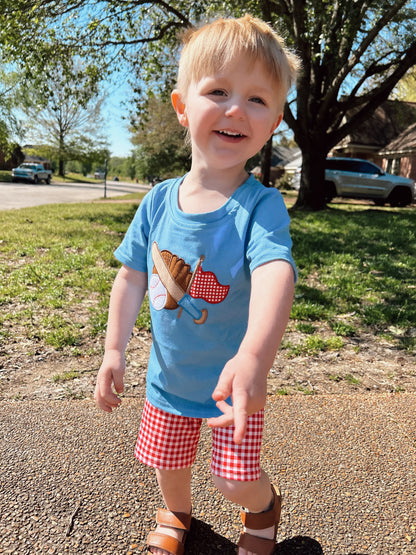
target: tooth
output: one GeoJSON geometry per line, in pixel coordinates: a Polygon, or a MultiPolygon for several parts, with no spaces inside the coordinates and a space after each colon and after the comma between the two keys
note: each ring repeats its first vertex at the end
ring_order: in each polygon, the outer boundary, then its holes
{"type": "Polygon", "coordinates": [[[219,132],[222,134],[232,136],[241,136],[241,134],[236,132],[232,132],[220,130],[219,132]]]}

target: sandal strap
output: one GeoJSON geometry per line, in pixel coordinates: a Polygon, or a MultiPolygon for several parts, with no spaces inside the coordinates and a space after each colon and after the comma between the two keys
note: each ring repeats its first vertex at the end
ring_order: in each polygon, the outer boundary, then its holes
{"type": "Polygon", "coordinates": [[[277,487],[277,492],[272,484],[273,500],[273,507],[267,511],[259,513],[251,513],[241,509],[241,519],[244,526],[254,530],[259,530],[273,526],[277,526],[280,520],[281,506],[281,498],[280,491],[277,487]]]}
{"type": "Polygon", "coordinates": [[[274,550],[276,545],[274,540],[261,538],[248,533],[243,532],[240,536],[238,546],[244,549],[249,552],[257,554],[266,555],[272,554],[274,550]]]}
{"type": "Polygon", "coordinates": [[[178,540],[166,534],[158,532],[150,532],[148,536],[147,543],[147,547],[155,547],[161,549],[170,553],[174,555],[184,555],[184,544],[178,540]]]}
{"type": "Polygon", "coordinates": [[[175,528],[180,530],[189,531],[191,524],[191,514],[184,513],[178,512],[172,512],[166,509],[158,509],[157,516],[156,520],[157,524],[163,525],[171,528],[175,528]]]}

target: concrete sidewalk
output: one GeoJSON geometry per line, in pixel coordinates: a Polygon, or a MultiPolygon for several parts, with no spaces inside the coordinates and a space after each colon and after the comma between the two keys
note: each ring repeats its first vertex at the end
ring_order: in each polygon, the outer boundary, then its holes
{"type": "MultiPolygon", "coordinates": [[[[275,554],[398,555],[416,553],[416,394],[389,395],[372,393],[367,395],[290,396],[270,398],[267,411],[263,463],[274,482],[280,485],[285,498],[275,554]]],[[[161,503],[152,471],[136,462],[133,453],[142,401],[125,399],[121,408],[111,415],[98,412],[92,401],[20,401],[3,403],[0,409],[1,484],[0,489],[0,554],[100,554],[113,555],[144,552],[147,533],[152,529],[155,510],[161,503]]],[[[224,500],[211,485],[209,469],[210,432],[204,427],[195,468],[193,485],[195,518],[187,544],[187,553],[197,555],[234,553],[240,527],[237,508],[224,500]]]]}

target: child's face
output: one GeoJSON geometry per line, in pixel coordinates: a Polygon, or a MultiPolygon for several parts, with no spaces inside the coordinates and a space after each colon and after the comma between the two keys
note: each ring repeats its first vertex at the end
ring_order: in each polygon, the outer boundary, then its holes
{"type": "Polygon", "coordinates": [[[212,75],[205,76],[199,81],[190,83],[185,99],[181,99],[178,91],[173,91],[172,100],[180,123],[189,129],[191,139],[193,162],[199,160],[207,167],[218,169],[243,168],[247,160],[258,152],[268,140],[282,119],[282,93],[268,74],[262,62],[258,61],[251,63],[242,56],[223,71],[212,75]]]}

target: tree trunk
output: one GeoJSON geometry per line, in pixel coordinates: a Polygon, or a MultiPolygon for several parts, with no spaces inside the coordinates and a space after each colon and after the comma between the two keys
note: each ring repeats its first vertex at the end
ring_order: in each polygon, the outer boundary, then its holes
{"type": "Polygon", "coordinates": [[[59,160],[59,170],[58,172],[59,176],[64,177],[65,175],[65,166],[64,161],[62,157],[60,157],[59,160]]]}
{"type": "Polygon", "coordinates": [[[309,148],[302,151],[302,170],[300,188],[297,200],[293,208],[305,210],[316,211],[326,208],[325,193],[325,162],[327,152],[319,148],[309,148]]]}
{"type": "Polygon", "coordinates": [[[65,157],[64,159],[65,147],[64,135],[61,129],[59,137],[59,159],[58,166],[59,170],[58,172],[59,176],[64,177],[65,177],[65,157]]]}
{"type": "Polygon", "coordinates": [[[265,187],[270,187],[270,173],[272,153],[272,136],[262,148],[261,165],[261,171],[263,178],[262,182],[265,187]]]}

